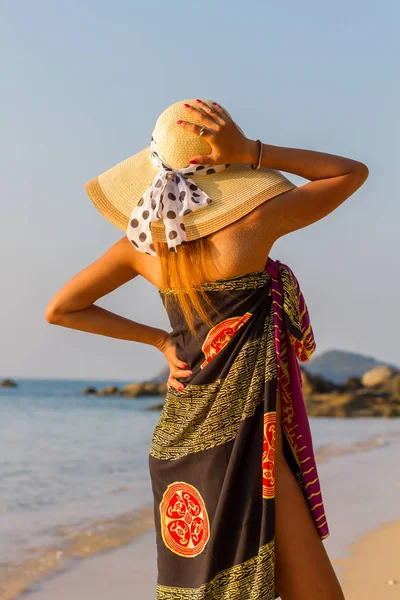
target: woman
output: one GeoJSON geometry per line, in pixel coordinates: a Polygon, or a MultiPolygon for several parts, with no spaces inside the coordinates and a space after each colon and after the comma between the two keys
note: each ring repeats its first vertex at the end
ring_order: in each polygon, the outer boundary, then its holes
{"type": "Polygon", "coordinates": [[[152,438],[149,461],[153,491],[158,563],[157,599],[162,600],[258,599],[307,600],[343,600],[343,593],[322,541],[329,533],[301,388],[298,361],[307,361],[316,348],[308,313],[297,279],[289,267],[268,257],[276,239],[322,219],[350,197],[366,180],[369,170],[362,162],[321,152],[275,146],[247,138],[226,109],[214,102],[197,99],[173,104],[158,117],[150,146],[85,185],[91,200],[108,220],[124,231],[124,236],[96,261],[75,276],[49,301],[45,317],[50,323],[107,336],[150,344],[165,355],[170,371],[166,401],[152,438]],[[126,319],[96,305],[95,301],[138,275],[142,275],[156,287],[170,317],[171,333],[126,319]],[[297,188],[279,170],[311,180],[297,188]]]}

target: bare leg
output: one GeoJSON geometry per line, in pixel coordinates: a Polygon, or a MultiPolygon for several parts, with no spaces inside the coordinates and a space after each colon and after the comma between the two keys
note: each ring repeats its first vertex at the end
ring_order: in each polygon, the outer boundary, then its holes
{"type": "Polygon", "coordinates": [[[275,469],[276,499],[276,562],[275,573],[276,589],[282,600],[345,600],[341,587],[322,541],[313,522],[309,509],[298,484],[283,455],[282,446],[281,415],[280,397],[278,395],[277,404],[277,431],[275,469]]]}

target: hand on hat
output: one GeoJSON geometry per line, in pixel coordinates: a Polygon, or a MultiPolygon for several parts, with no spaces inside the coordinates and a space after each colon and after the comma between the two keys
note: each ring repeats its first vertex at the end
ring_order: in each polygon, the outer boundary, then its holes
{"type": "Polygon", "coordinates": [[[232,119],[225,109],[217,103],[213,102],[211,107],[200,99],[196,99],[197,107],[185,104],[189,116],[195,117],[201,124],[197,124],[184,120],[178,120],[177,125],[186,129],[198,136],[203,126],[204,130],[203,137],[211,146],[211,151],[209,154],[193,156],[189,162],[192,164],[224,164],[245,163],[250,164],[256,162],[257,158],[258,150],[257,142],[246,137],[242,130],[232,119]]]}

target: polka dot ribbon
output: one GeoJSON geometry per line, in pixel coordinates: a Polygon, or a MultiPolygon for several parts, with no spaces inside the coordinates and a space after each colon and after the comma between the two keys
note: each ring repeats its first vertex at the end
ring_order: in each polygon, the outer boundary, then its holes
{"type": "Polygon", "coordinates": [[[157,256],[152,239],[150,223],[163,218],[166,236],[169,249],[176,252],[177,246],[186,242],[185,226],[182,217],[192,212],[211,203],[211,198],[188,177],[197,173],[210,175],[227,168],[230,164],[218,165],[191,165],[179,170],[172,169],[160,155],[157,151],[155,140],[151,138],[150,153],[152,161],[159,169],[152,183],[140,199],[131,214],[126,232],[127,237],[138,250],[150,255],[157,256]]]}

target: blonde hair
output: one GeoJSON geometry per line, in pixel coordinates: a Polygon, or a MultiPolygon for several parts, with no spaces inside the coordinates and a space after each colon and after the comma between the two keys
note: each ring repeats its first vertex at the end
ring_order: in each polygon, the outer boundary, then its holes
{"type": "Polygon", "coordinates": [[[164,299],[166,310],[170,305],[172,298],[178,302],[184,318],[192,335],[198,335],[195,325],[195,312],[210,328],[214,324],[206,308],[211,308],[219,315],[220,311],[214,306],[206,292],[198,284],[207,280],[207,262],[209,258],[209,248],[207,236],[177,246],[177,252],[170,251],[167,244],[154,241],[157,254],[160,260],[162,275],[162,290],[166,291],[173,288],[174,294],[165,293],[164,299]]]}

